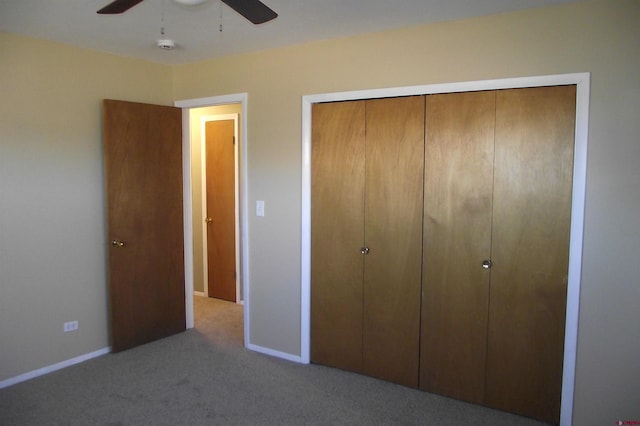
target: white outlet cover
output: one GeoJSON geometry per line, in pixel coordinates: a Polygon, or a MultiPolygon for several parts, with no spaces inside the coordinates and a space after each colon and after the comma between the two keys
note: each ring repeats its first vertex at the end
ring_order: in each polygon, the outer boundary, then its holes
{"type": "Polygon", "coordinates": [[[63,326],[63,331],[66,332],[74,331],[78,329],[78,321],[72,321],[68,322],[65,322],[63,326]]]}

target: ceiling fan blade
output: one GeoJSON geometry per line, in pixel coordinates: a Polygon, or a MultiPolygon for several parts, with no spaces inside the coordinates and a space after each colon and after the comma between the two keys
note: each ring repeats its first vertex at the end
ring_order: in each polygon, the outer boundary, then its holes
{"type": "Polygon", "coordinates": [[[260,24],[271,20],[277,17],[279,15],[259,0],[221,0],[226,4],[240,14],[250,21],[255,24],[260,24]]]}
{"type": "Polygon", "coordinates": [[[119,14],[125,12],[144,0],[116,0],[101,9],[96,12],[99,14],[119,14]]]}

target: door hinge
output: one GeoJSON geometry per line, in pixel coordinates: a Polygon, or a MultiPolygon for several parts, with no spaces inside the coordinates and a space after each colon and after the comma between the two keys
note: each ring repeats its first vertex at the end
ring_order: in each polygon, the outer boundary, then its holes
{"type": "Polygon", "coordinates": [[[232,138],[232,142],[235,146],[236,141],[236,137],[234,135],[232,138]]]}

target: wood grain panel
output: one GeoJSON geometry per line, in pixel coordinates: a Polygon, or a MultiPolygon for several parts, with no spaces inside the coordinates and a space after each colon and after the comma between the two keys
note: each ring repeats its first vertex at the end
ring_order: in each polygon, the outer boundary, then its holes
{"type": "Polygon", "coordinates": [[[207,225],[208,296],[236,302],[236,265],[235,180],[234,137],[234,120],[217,120],[207,122],[205,126],[206,144],[206,175],[207,217],[212,219],[207,225]]]}
{"type": "Polygon", "coordinates": [[[426,154],[425,173],[423,286],[420,385],[424,390],[476,403],[484,403],[484,396],[490,271],[481,267],[482,260],[490,258],[493,176],[493,156],[495,105],[495,91],[431,95],[427,97],[426,118],[426,154]]]}
{"type": "Polygon", "coordinates": [[[494,223],[492,237],[492,255],[491,300],[489,326],[486,401],[491,406],[552,422],[559,421],[566,302],[575,116],[575,85],[499,91],[497,95],[494,202],[494,223]]]}
{"type": "Polygon", "coordinates": [[[124,246],[109,245],[109,280],[111,346],[113,351],[119,351],[185,330],[185,294],[183,248],[182,155],[181,109],[177,108],[111,100],[105,100],[103,104],[103,132],[107,201],[108,232],[109,240],[124,241],[124,246]]]}
{"type": "Polygon", "coordinates": [[[360,249],[364,242],[365,111],[365,102],[344,102],[312,105],[312,126],[311,279],[311,361],[317,363],[358,372],[362,372],[363,258],[360,249]]]}
{"type": "Polygon", "coordinates": [[[420,309],[422,245],[423,176],[424,164],[424,97],[407,97],[371,100],[366,101],[366,168],[365,239],[370,251],[365,257],[363,344],[364,372],[369,375],[413,387],[418,385],[420,309]]]}

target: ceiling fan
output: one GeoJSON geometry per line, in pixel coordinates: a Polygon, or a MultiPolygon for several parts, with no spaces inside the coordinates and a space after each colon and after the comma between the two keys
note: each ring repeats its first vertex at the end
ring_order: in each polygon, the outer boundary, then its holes
{"type": "MultiPolygon", "coordinates": [[[[221,0],[230,7],[254,24],[260,24],[276,18],[279,15],[259,0],[221,0]]],[[[144,0],[115,0],[109,4],[96,12],[99,14],[121,14],[144,0]]]]}

